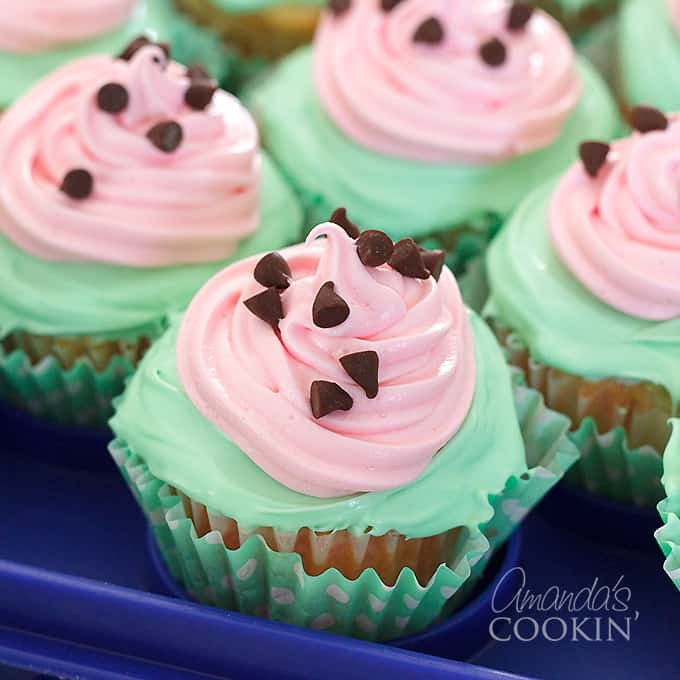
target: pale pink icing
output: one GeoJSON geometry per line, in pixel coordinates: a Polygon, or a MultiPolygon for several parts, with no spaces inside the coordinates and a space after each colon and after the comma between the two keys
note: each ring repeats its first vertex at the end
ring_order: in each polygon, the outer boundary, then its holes
{"type": "Polygon", "coordinates": [[[680,32],[680,0],[668,0],[668,5],[672,20],[675,27],[678,32],[680,32]]]}
{"type": "Polygon", "coordinates": [[[206,111],[194,111],[183,102],[189,83],[184,68],[173,62],[166,66],[162,50],[154,45],[139,50],[130,62],[103,57],[84,58],[52,74],[22,98],[0,120],[0,228],[15,244],[37,257],[53,260],[96,261],[135,266],[157,266],[218,260],[232,255],[239,240],[256,230],[259,218],[259,187],[261,162],[256,125],[244,107],[231,95],[218,90],[206,111]],[[172,119],[182,126],[185,139],[175,152],[163,153],[145,135],[154,124],[172,119]],[[86,168],[94,177],[94,191],[87,199],[75,201],[58,189],[65,174],[73,168],[86,168]],[[110,81],[123,84],[129,92],[129,106],[116,116],[98,109],[96,97],[99,88],[110,81]]]}
{"type": "Polygon", "coordinates": [[[537,10],[525,30],[510,32],[506,27],[510,3],[498,0],[405,0],[388,12],[381,10],[378,0],[354,1],[350,10],[338,17],[327,11],[315,39],[315,77],[317,90],[325,109],[340,128],[359,144],[381,153],[428,162],[494,162],[530,152],[550,144],[559,136],[563,123],[578,102],[581,88],[571,43],[556,21],[537,10]],[[444,42],[437,45],[415,44],[412,38],[419,24],[434,15],[446,29],[444,42]],[[507,46],[507,61],[496,69],[485,64],[479,56],[479,46],[496,36],[507,46]]]}
{"type": "Polygon", "coordinates": [[[264,290],[252,277],[257,257],[233,265],[212,279],[196,296],[184,320],[177,345],[177,365],[184,387],[195,406],[269,475],[290,488],[309,495],[327,497],[392,488],[411,482],[423,471],[440,448],[451,439],[467,415],[474,391],[475,369],[472,330],[453,275],[445,268],[438,283],[432,278],[425,281],[406,278],[386,265],[376,269],[364,267],[357,256],[355,244],[338,226],[328,223],[315,227],[304,244],[281,251],[293,273],[290,287],[282,293],[285,317],[280,323],[280,338],[270,326],[249,312],[242,301],[264,290]],[[380,360],[378,396],[370,401],[342,368],[338,360],[348,353],[375,350],[380,360]],[[351,309],[348,319],[336,328],[322,329],[313,325],[311,305],[321,285],[330,280],[351,309]],[[315,420],[310,409],[310,384],[316,380],[334,381],[354,398],[354,408],[315,420]]]}
{"type": "Polygon", "coordinates": [[[137,0],[3,0],[0,9],[0,50],[23,53],[36,52],[66,44],[81,41],[110,32],[125,22],[137,4],[137,0]]]}
{"type": "Polygon", "coordinates": [[[580,163],[573,166],[560,182],[553,197],[550,210],[550,235],[559,256],[572,273],[595,295],[611,306],[630,315],[649,320],[666,320],[680,316],[680,119],[676,119],[667,130],[642,134],[638,133],[613,145],[606,164],[595,179],[589,177],[580,163]]]}

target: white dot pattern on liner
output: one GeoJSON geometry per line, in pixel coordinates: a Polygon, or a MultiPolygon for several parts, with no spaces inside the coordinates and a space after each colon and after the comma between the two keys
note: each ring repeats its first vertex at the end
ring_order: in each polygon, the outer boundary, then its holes
{"type": "Polygon", "coordinates": [[[255,571],[257,567],[257,560],[254,558],[250,558],[237,572],[237,576],[239,580],[244,581],[248,579],[252,576],[255,571]]]}
{"type": "Polygon", "coordinates": [[[395,622],[395,627],[399,630],[401,630],[405,629],[408,624],[410,620],[410,617],[396,617],[395,622]]]}
{"type": "Polygon", "coordinates": [[[299,582],[301,588],[304,588],[305,584],[303,573],[302,565],[299,563],[295,563],[293,566],[293,571],[297,578],[299,582]]]}
{"type": "Polygon", "coordinates": [[[335,625],[335,620],[333,616],[328,613],[323,613],[312,621],[310,625],[312,629],[317,630],[325,630],[335,625]]]}
{"type": "Polygon", "coordinates": [[[360,614],[355,618],[355,622],[358,627],[363,631],[367,633],[374,633],[376,629],[376,624],[371,621],[365,614],[360,614]]]}
{"type": "Polygon", "coordinates": [[[272,587],[271,592],[272,599],[279,605],[289,605],[295,602],[295,598],[294,593],[290,590],[286,588],[272,587]]]}
{"type": "Polygon", "coordinates": [[[349,595],[337,585],[331,583],[326,589],[327,595],[342,604],[346,604],[349,600],[349,595]]]}
{"type": "Polygon", "coordinates": [[[448,600],[449,599],[457,592],[457,589],[455,588],[450,587],[446,586],[442,586],[440,589],[440,593],[444,598],[448,600]]]}
{"type": "Polygon", "coordinates": [[[405,605],[408,609],[413,610],[417,608],[420,603],[420,601],[407,594],[403,596],[403,600],[405,605]]]}
{"type": "Polygon", "coordinates": [[[382,601],[378,598],[372,594],[369,594],[369,603],[371,608],[374,612],[378,613],[384,610],[386,606],[386,603],[382,601]]]}

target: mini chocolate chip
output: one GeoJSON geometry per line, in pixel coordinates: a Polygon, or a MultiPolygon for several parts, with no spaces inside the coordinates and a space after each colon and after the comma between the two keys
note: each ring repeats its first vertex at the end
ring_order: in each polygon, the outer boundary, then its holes
{"type": "Polygon", "coordinates": [[[329,0],[328,5],[329,10],[336,16],[340,16],[349,10],[351,6],[351,0],[329,0]]]}
{"type": "Polygon", "coordinates": [[[579,147],[579,156],[588,175],[593,178],[596,178],[600,170],[606,162],[610,149],[608,144],[596,141],[585,141],[579,147]]]}
{"type": "Polygon", "coordinates": [[[284,318],[282,303],[279,291],[275,288],[269,288],[244,301],[244,304],[250,312],[277,330],[279,321],[284,318]]]}
{"type": "Polygon", "coordinates": [[[349,411],[353,405],[353,399],[345,390],[335,383],[321,380],[317,380],[312,383],[310,393],[310,399],[312,411],[315,418],[319,419],[331,413],[339,410],[344,411],[349,411]]]}
{"type": "Polygon", "coordinates": [[[186,76],[191,80],[211,80],[211,76],[207,69],[204,65],[196,63],[191,65],[187,67],[186,72],[186,76]]]}
{"type": "Polygon", "coordinates": [[[118,57],[118,59],[128,61],[142,48],[152,44],[150,40],[145,36],[142,35],[132,40],[118,57]]]}
{"type": "Polygon", "coordinates": [[[70,170],[64,177],[60,186],[60,190],[72,199],[81,200],[89,197],[93,190],[94,180],[90,172],[84,169],[79,168],[70,170]]]}
{"type": "Polygon", "coordinates": [[[444,28],[441,22],[435,17],[430,17],[421,23],[416,30],[413,36],[413,41],[417,43],[423,43],[433,45],[441,43],[444,39],[444,28]]]}
{"type": "Polygon", "coordinates": [[[335,292],[335,287],[333,282],[330,281],[323,284],[319,290],[313,303],[312,313],[314,324],[321,328],[330,328],[335,327],[343,323],[348,317],[350,313],[349,305],[335,292]]]}
{"type": "Polygon", "coordinates": [[[148,131],[146,136],[154,145],[158,149],[166,153],[170,153],[176,150],[181,144],[183,137],[183,131],[181,126],[175,121],[166,121],[157,124],[148,131]]]}
{"type": "Polygon", "coordinates": [[[289,280],[292,275],[289,265],[282,255],[277,252],[271,252],[260,259],[257,264],[254,270],[254,277],[257,282],[268,288],[272,287],[281,290],[286,290],[289,286],[289,280]]]}
{"type": "Polygon", "coordinates": [[[188,106],[193,109],[199,111],[205,110],[212,100],[214,94],[218,88],[213,81],[208,80],[206,81],[193,81],[185,93],[185,101],[188,106]]]}
{"type": "Polygon", "coordinates": [[[169,60],[171,55],[171,49],[169,43],[165,42],[156,42],[158,43],[153,43],[162,50],[164,54],[165,58],[169,60]]]}
{"type": "Polygon", "coordinates": [[[378,375],[379,371],[379,359],[378,354],[374,351],[364,351],[342,356],[339,361],[346,372],[359,386],[363,388],[368,398],[372,399],[377,396],[379,389],[378,375]]]}
{"type": "Polygon", "coordinates": [[[439,280],[445,261],[445,252],[441,250],[422,250],[421,254],[425,266],[429,271],[432,277],[437,281],[439,280]]]}
{"type": "Polygon", "coordinates": [[[97,93],[97,103],[99,108],[105,112],[114,114],[119,113],[126,109],[129,103],[129,95],[127,90],[121,83],[111,82],[102,86],[97,93]]]}
{"type": "Polygon", "coordinates": [[[513,3],[508,15],[507,26],[508,31],[515,32],[524,29],[530,20],[534,12],[534,7],[527,2],[517,1],[513,3]]]}
{"type": "Polygon", "coordinates": [[[642,133],[667,129],[669,123],[667,118],[662,112],[655,108],[647,106],[638,106],[633,109],[631,116],[631,123],[634,129],[642,133]]]}
{"type": "Polygon", "coordinates": [[[329,221],[341,227],[352,239],[357,239],[361,233],[359,227],[347,217],[347,211],[343,206],[334,211],[329,219],[329,221]]]}
{"type": "Polygon", "coordinates": [[[395,8],[399,4],[404,0],[381,0],[381,7],[383,11],[388,12],[395,8]]]}
{"type": "Polygon", "coordinates": [[[428,279],[430,276],[430,272],[425,266],[422,255],[415,241],[411,238],[406,238],[401,240],[395,245],[393,254],[389,260],[389,264],[397,271],[406,277],[422,279],[428,279]]]}
{"type": "Polygon", "coordinates": [[[493,38],[480,46],[479,53],[481,58],[488,66],[495,67],[501,66],[506,61],[507,51],[503,42],[497,38],[493,38]]]}
{"type": "Polygon", "coordinates": [[[390,258],[394,250],[394,245],[391,238],[383,232],[378,230],[367,230],[362,233],[357,240],[357,250],[359,258],[365,266],[373,267],[377,267],[387,262],[390,258]]]}

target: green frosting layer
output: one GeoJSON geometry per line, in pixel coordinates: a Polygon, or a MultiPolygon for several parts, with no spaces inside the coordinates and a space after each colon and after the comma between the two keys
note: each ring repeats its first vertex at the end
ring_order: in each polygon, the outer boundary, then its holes
{"type": "Polygon", "coordinates": [[[593,296],[564,266],[552,247],[547,224],[548,205],[556,183],[552,182],[538,190],[521,205],[489,250],[487,264],[491,293],[486,312],[501,319],[516,331],[529,348],[532,356],[539,361],[570,373],[590,378],[612,377],[619,379],[646,380],[666,386],[676,404],[680,401],[680,318],[664,322],[650,321],[626,315],[593,296]]]}
{"type": "Polygon", "coordinates": [[[506,217],[529,190],[566,168],[576,157],[578,144],[585,138],[610,139],[617,132],[618,116],[615,105],[602,79],[585,60],[579,59],[578,65],[583,81],[583,96],[579,105],[565,125],[562,136],[550,147],[506,162],[490,165],[453,165],[431,164],[382,155],[358,146],[340,131],[326,114],[315,93],[311,70],[312,50],[304,48],[282,62],[271,77],[245,96],[262,128],[264,143],[301,195],[310,222],[319,218],[314,206],[346,206],[355,221],[388,231],[393,238],[420,237],[468,222],[489,211],[506,217]]]}
{"type": "Polygon", "coordinates": [[[139,5],[127,22],[116,30],[96,38],[37,53],[13,53],[0,51],[0,72],[2,76],[0,87],[0,107],[6,108],[36,82],[53,70],[75,60],[89,55],[102,54],[116,54],[122,51],[129,42],[140,34],[147,34],[160,39],[169,40],[172,35],[175,14],[169,5],[168,0],[140,0],[139,5]]]}
{"type": "Polygon", "coordinates": [[[302,6],[321,7],[326,4],[325,0],[208,0],[213,6],[225,12],[242,13],[255,12],[261,10],[279,6],[302,6]]]}
{"type": "Polygon", "coordinates": [[[439,452],[424,474],[411,484],[392,490],[332,499],[319,499],[292,491],[269,477],[220,431],[200,414],[183,390],[175,364],[175,348],[179,324],[175,324],[150,350],[117,406],[117,413],[111,422],[114,432],[128,443],[131,451],[144,459],[154,476],[176,487],[213,510],[249,526],[273,526],[284,531],[307,527],[320,531],[348,529],[357,535],[372,526],[371,533],[381,535],[391,529],[412,537],[431,536],[458,525],[476,525],[491,519],[492,511],[487,495],[502,491],[509,476],[523,474],[527,467],[512,394],[510,374],[502,354],[491,333],[480,318],[471,313],[477,371],[476,391],[469,414],[454,438],[439,452]]]}
{"type": "Polygon", "coordinates": [[[233,258],[212,263],[154,268],[123,267],[98,263],[55,262],[38,259],[24,252],[0,233],[0,338],[16,330],[22,330],[37,334],[64,336],[85,335],[117,339],[144,334],[156,335],[165,326],[168,315],[184,309],[197,290],[214,274],[233,260],[289,245],[300,239],[302,216],[298,202],[267,156],[263,156],[261,222],[257,231],[240,244],[233,258]]]}
{"type": "Polygon", "coordinates": [[[641,104],[651,105],[666,111],[677,111],[680,107],[680,37],[672,21],[666,0],[631,0],[622,7],[619,20],[619,41],[618,39],[620,84],[625,102],[630,107],[641,104]]]}

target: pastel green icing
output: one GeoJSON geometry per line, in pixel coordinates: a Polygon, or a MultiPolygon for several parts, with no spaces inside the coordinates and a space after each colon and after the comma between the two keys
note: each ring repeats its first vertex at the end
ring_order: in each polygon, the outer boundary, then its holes
{"type": "Polygon", "coordinates": [[[145,34],[161,39],[168,40],[171,36],[175,14],[167,0],[141,0],[128,21],[117,29],[104,35],[88,40],[34,53],[16,53],[0,51],[0,71],[2,78],[0,85],[0,107],[6,108],[36,82],[53,70],[79,58],[96,54],[119,54],[129,42],[140,34],[145,34]]]}
{"type": "Polygon", "coordinates": [[[501,319],[516,331],[528,346],[533,357],[541,362],[573,374],[591,378],[613,377],[619,379],[646,380],[666,386],[676,404],[680,399],[680,318],[662,322],[649,321],[624,314],[595,297],[566,269],[552,247],[547,225],[547,210],[556,183],[552,182],[538,190],[521,205],[489,250],[487,264],[491,293],[486,312],[501,319]]]}
{"type": "Polygon", "coordinates": [[[431,164],[382,155],[359,146],[342,133],[325,113],[315,93],[312,76],[311,49],[303,48],[283,61],[271,77],[244,95],[262,129],[264,143],[301,195],[308,214],[308,227],[321,216],[317,207],[346,206],[355,221],[388,231],[394,238],[419,237],[465,223],[488,211],[506,217],[529,190],[561,171],[574,161],[579,143],[585,138],[610,139],[617,132],[618,116],[615,105],[602,79],[586,61],[579,57],[578,66],[583,82],[583,95],[577,108],[566,123],[559,139],[549,147],[506,162],[488,165],[459,165],[431,164]]]}
{"type": "Polygon", "coordinates": [[[321,7],[326,4],[326,0],[208,0],[213,6],[225,12],[240,13],[254,12],[275,7],[286,6],[300,6],[321,7]]]}
{"type": "Polygon", "coordinates": [[[664,454],[664,473],[662,481],[668,497],[673,498],[680,496],[680,419],[670,419],[673,429],[671,437],[664,454]]]}
{"type": "Polygon", "coordinates": [[[300,205],[269,159],[264,155],[261,195],[261,217],[259,229],[240,244],[233,258],[204,264],[151,268],[126,267],[95,263],[54,262],[38,259],[21,250],[0,233],[0,338],[16,330],[24,330],[32,333],[61,336],[92,335],[96,337],[121,339],[148,333],[155,335],[165,326],[168,315],[183,309],[202,285],[214,274],[231,261],[290,244],[299,240],[302,221],[300,205]]]}
{"type": "Polygon", "coordinates": [[[619,58],[620,84],[624,101],[631,107],[640,104],[652,105],[666,111],[677,111],[680,107],[680,37],[672,21],[666,0],[631,0],[622,7],[619,20],[619,38],[618,42],[619,58]]]}
{"type": "Polygon", "coordinates": [[[483,321],[471,312],[477,370],[476,390],[469,414],[454,438],[440,450],[427,470],[413,483],[393,490],[368,493],[333,499],[318,499],[290,490],[268,476],[220,431],[200,414],[183,390],[175,365],[175,347],[179,324],[175,323],[148,353],[117,406],[117,412],[111,422],[114,432],[145,460],[154,476],[173,485],[213,510],[249,526],[274,526],[284,531],[307,527],[321,531],[347,528],[357,535],[370,526],[373,534],[380,535],[392,529],[411,537],[431,536],[457,525],[478,525],[493,516],[487,494],[501,491],[510,476],[526,472],[524,449],[512,395],[510,375],[500,349],[483,321]]]}

